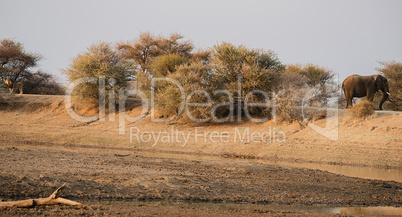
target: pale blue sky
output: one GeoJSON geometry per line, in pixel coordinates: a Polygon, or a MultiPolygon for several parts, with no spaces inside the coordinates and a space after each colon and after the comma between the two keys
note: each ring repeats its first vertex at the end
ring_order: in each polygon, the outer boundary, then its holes
{"type": "Polygon", "coordinates": [[[271,0],[221,1],[217,0],[189,1],[181,0],[135,1],[121,0],[105,1],[71,0],[67,1],[41,0],[2,0],[0,4],[0,39],[11,38],[23,43],[27,50],[41,54],[44,58],[39,64],[39,68],[58,77],[61,83],[67,80],[60,70],[67,67],[73,58],[92,44],[101,41],[116,42],[134,39],[142,32],[167,35],[174,32],[180,33],[200,48],[211,47],[222,41],[230,42],[237,45],[243,44],[251,48],[261,48],[274,51],[284,64],[303,63],[312,63],[332,69],[339,76],[341,81],[349,75],[354,74],[370,75],[376,73],[375,68],[379,66],[378,61],[402,61],[402,1],[394,0],[333,0],[271,0]]]}

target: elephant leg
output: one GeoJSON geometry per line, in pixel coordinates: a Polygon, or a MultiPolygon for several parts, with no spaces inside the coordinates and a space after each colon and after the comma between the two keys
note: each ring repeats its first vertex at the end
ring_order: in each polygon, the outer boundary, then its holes
{"type": "Polygon", "coordinates": [[[350,94],[345,92],[346,107],[347,108],[351,107],[352,105],[352,98],[353,98],[350,94]]]}
{"type": "Polygon", "coordinates": [[[368,101],[373,102],[374,96],[375,93],[373,91],[369,90],[367,92],[367,97],[368,101]]]}
{"type": "Polygon", "coordinates": [[[348,99],[348,103],[351,108],[353,105],[353,97],[351,97],[348,99]]]}
{"type": "Polygon", "coordinates": [[[382,106],[384,102],[388,99],[389,99],[389,95],[385,92],[383,92],[383,96],[380,102],[379,106],[379,110],[383,110],[382,106]]]}

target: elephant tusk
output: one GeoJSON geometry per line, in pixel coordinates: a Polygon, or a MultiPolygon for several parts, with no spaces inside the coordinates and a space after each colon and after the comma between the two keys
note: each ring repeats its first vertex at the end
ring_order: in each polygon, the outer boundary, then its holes
{"type": "Polygon", "coordinates": [[[391,94],[389,92],[385,92],[390,96],[391,94]]]}

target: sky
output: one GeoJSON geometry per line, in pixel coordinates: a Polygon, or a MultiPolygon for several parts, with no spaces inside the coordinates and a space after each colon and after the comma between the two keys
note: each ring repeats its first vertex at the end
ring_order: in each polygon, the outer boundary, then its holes
{"type": "Polygon", "coordinates": [[[136,39],[143,32],[150,32],[156,35],[163,34],[180,33],[198,48],[210,48],[221,42],[229,42],[235,45],[244,45],[248,47],[274,51],[284,64],[303,64],[312,63],[329,69],[339,76],[340,83],[348,76],[353,74],[368,75],[379,73],[374,69],[381,66],[377,61],[402,61],[402,1],[396,0],[245,0],[205,0],[201,1],[171,0],[153,0],[143,1],[115,0],[111,1],[97,0],[1,0],[0,5],[0,39],[10,38],[22,43],[27,51],[41,54],[43,58],[39,63],[38,69],[56,76],[60,83],[67,84],[67,79],[62,70],[69,66],[73,58],[93,44],[104,41],[112,43],[136,39]]]}

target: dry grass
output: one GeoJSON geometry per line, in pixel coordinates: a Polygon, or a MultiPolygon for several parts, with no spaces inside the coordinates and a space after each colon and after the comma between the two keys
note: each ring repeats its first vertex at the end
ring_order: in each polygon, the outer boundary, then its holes
{"type": "Polygon", "coordinates": [[[349,116],[353,119],[367,119],[373,116],[374,114],[374,108],[373,103],[370,102],[366,100],[364,100],[354,105],[349,111],[349,116]]]}
{"type": "Polygon", "coordinates": [[[277,101],[276,122],[281,123],[286,123],[290,124],[294,122],[302,121],[303,120],[300,109],[296,109],[296,107],[299,103],[299,98],[296,96],[292,94],[288,94],[277,97],[277,101]]]}

